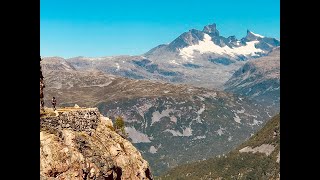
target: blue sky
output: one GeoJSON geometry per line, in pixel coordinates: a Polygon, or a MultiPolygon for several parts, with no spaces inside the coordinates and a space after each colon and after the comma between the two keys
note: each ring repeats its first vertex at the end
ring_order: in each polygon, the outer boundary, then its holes
{"type": "Polygon", "coordinates": [[[226,36],[235,35],[239,39],[245,36],[247,29],[259,34],[270,37],[280,38],[280,0],[196,0],[104,0],[40,0],[40,40],[41,56],[60,56],[66,58],[81,56],[93,57],[117,55],[138,55],[143,53],[160,44],[169,43],[181,34],[191,29],[197,29],[202,30],[204,25],[215,23],[222,36],[226,36]]]}

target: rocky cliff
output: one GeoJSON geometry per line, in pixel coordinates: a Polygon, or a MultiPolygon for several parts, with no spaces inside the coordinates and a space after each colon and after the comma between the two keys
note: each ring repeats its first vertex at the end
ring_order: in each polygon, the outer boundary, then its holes
{"type": "Polygon", "coordinates": [[[40,179],[129,179],[133,180],[138,179],[152,179],[152,177],[148,162],[144,160],[139,151],[128,141],[115,132],[113,126],[112,122],[109,118],[102,116],[96,108],[90,108],[86,109],[78,108],[65,108],[56,110],[56,116],[48,116],[40,118],[40,179]]]}
{"type": "MultiPolygon", "coordinates": [[[[43,100],[44,96],[43,91],[45,86],[44,83],[44,79],[42,71],[41,65],[40,63],[40,109],[42,109],[43,111],[44,106],[44,102],[43,100]]],[[[42,60],[40,56],[40,62],[41,64],[41,59],[42,60]]]]}

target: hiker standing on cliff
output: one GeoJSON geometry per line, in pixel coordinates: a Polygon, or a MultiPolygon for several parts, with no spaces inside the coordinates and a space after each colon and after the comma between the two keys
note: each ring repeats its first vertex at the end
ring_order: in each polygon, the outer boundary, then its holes
{"type": "Polygon", "coordinates": [[[54,112],[56,109],[56,100],[54,96],[52,99],[52,104],[54,112]]]}

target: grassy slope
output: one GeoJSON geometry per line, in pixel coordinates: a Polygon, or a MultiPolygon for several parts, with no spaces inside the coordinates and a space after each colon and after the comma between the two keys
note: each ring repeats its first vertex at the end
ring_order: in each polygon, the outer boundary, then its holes
{"type": "Polygon", "coordinates": [[[225,156],[213,158],[203,161],[188,164],[177,167],[169,171],[164,175],[155,179],[173,179],[177,180],[188,179],[258,179],[276,179],[279,177],[280,169],[280,164],[276,162],[278,154],[280,150],[280,135],[273,137],[273,131],[280,132],[280,113],[271,119],[265,126],[247,141],[234,150],[229,153],[225,156]],[[262,153],[239,153],[239,150],[247,146],[254,148],[263,144],[271,144],[276,147],[269,157],[262,153]]]}

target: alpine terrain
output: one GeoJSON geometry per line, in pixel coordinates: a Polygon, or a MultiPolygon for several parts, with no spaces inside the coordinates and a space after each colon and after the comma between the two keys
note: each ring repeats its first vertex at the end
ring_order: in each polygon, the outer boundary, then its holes
{"type": "Polygon", "coordinates": [[[46,105],[49,106],[51,96],[57,97],[57,105],[61,107],[78,105],[88,107],[97,107],[102,114],[113,119],[119,115],[125,118],[126,131],[132,143],[139,149],[150,164],[155,175],[183,163],[206,158],[227,152],[246,139],[263,125],[272,115],[270,110],[247,98],[217,90],[213,90],[187,85],[179,85],[141,80],[134,80],[107,74],[96,70],[78,70],[62,58],[45,59],[42,63],[46,83],[45,96],[46,105]]]}
{"type": "MultiPolygon", "coordinates": [[[[267,37],[248,31],[245,37],[238,39],[234,36],[225,37],[221,36],[216,24],[206,25],[202,30],[193,29],[185,32],[168,44],[163,44],[153,48],[144,54],[133,56],[124,55],[120,56],[109,56],[92,58],[88,57],[77,57],[66,59],[59,57],[45,57],[41,63],[43,69],[45,86],[44,104],[48,107],[53,96],[57,98],[57,106],[61,108],[75,106],[97,108],[101,115],[112,120],[119,116],[123,117],[125,124],[125,130],[128,134],[128,139],[141,153],[144,158],[149,162],[153,174],[159,176],[168,170],[183,164],[207,159],[216,156],[234,152],[236,148],[264,126],[275,114],[279,113],[280,91],[280,41],[271,37],[267,37]]],[[[226,177],[219,174],[213,177],[226,177]]]]}
{"type": "Polygon", "coordinates": [[[163,175],[162,177],[155,178],[161,180],[174,180],[179,179],[183,180],[192,179],[250,179],[273,180],[280,180],[280,113],[271,119],[264,127],[248,140],[226,155],[220,156],[203,161],[196,162],[176,167],[163,175]]]}
{"type": "Polygon", "coordinates": [[[225,90],[230,92],[249,97],[249,98],[257,100],[259,103],[273,108],[275,112],[279,112],[280,108],[280,47],[277,47],[267,54],[269,55],[256,59],[250,60],[235,72],[229,80],[225,84],[225,90]]]}
{"type": "Polygon", "coordinates": [[[168,44],[163,44],[156,47],[141,55],[133,56],[111,56],[95,58],[85,57],[76,57],[65,60],[77,69],[96,69],[106,73],[134,79],[144,79],[162,81],[174,83],[182,83],[189,84],[200,87],[223,89],[223,85],[232,75],[240,67],[249,59],[255,58],[267,55],[273,48],[280,46],[280,41],[274,38],[269,37],[265,37],[247,30],[247,35],[239,40],[234,36],[225,37],[221,36],[215,24],[205,26],[202,30],[192,29],[182,34],[178,37],[168,44]]]}

